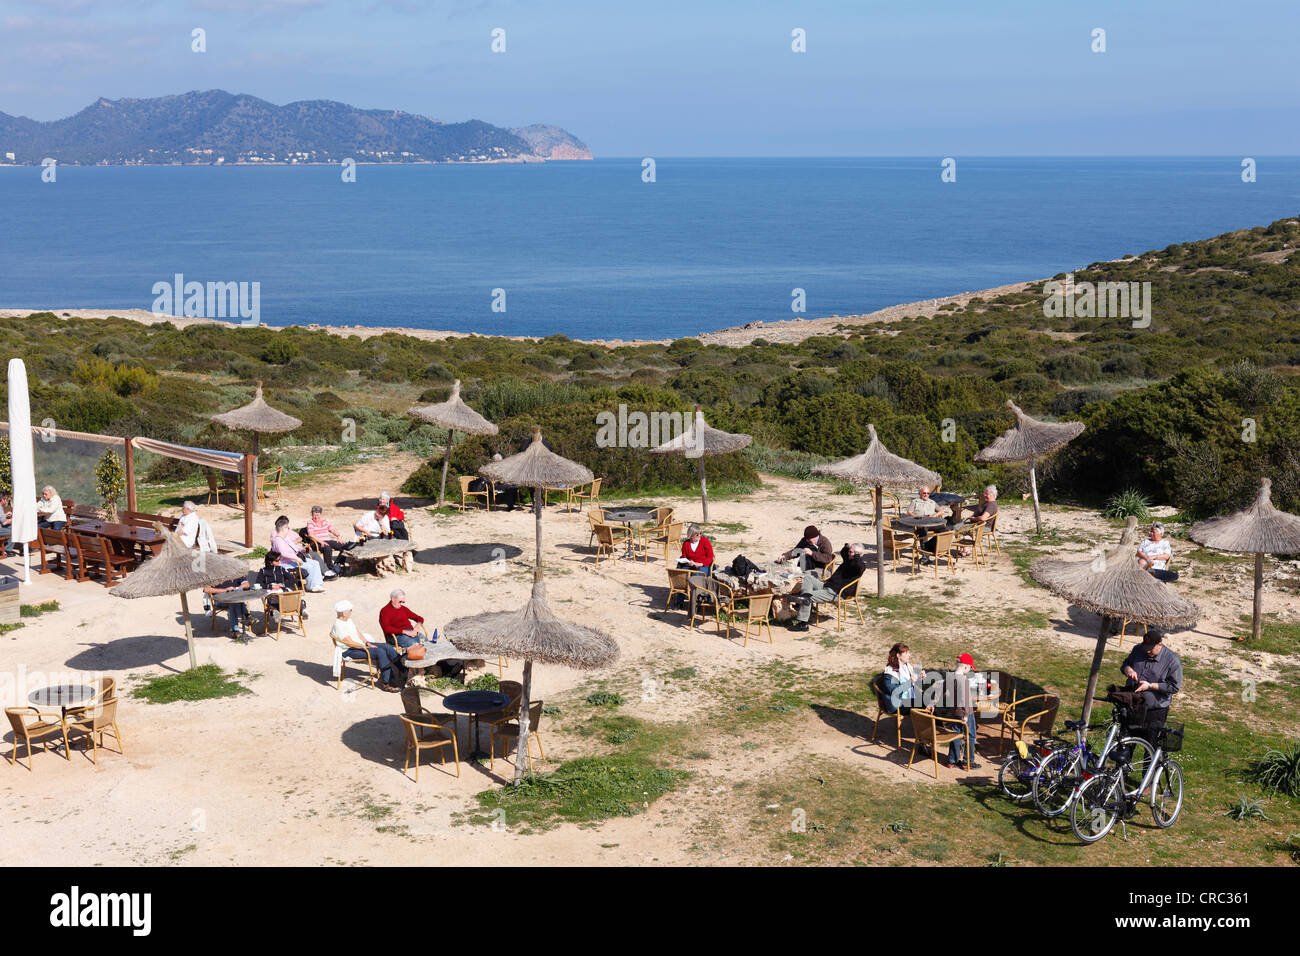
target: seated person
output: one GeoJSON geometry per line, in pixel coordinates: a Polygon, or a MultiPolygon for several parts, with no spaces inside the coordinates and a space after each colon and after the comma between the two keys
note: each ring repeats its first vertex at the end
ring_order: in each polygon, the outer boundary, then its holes
{"type": "Polygon", "coordinates": [[[366,660],[368,650],[370,658],[379,669],[382,689],[399,692],[406,678],[405,670],[402,666],[400,652],[388,644],[365,641],[358,633],[354,622],[350,620],[353,610],[353,604],[345,598],[334,605],[336,619],[331,629],[331,637],[345,645],[340,656],[353,660],[366,660]]]}
{"type": "Polygon", "coordinates": [[[710,542],[701,532],[698,526],[692,523],[688,527],[686,531],[686,540],[683,541],[681,555],[677,563],[678,568],[691,568],[706,576],[710,575],[714,559],[714,553],[710,542]]]}
{"type": "Polygon", "coordinates": [[[63,509],[61,500],[54,487],[46,485],[42,490],[41,497],[37,502],[36,507],[39,528],[47,528],[54,531],[62,531],[66,527],[67,517],[63,509]]]}
{"type": "Polygon", "coordinates": [[[787,561],[798,558],[800,570],[804,571],[824,569],[834,558],[834,551],[830,541],[813,525],[805,527],[802,538],[794,547],[780,556],[780,561],[787,561]]]}
{"type": "MultiPolygon", "coordinates": [[[[961,507],[955,503],[952,509],[953,517],[949,519],[949,528],[968,527],[973,524],[982,524],[992,521],[999,511],[996,500],[998,492],[995,486],[989,485],[981,492],[979,504],[970,508],[970,513],[962,523],[958,517],[961,507]]],[[[935,539],[931,537],[922,542],[922,549],[930,554],[935,554],[935,539]]],[[[969,557],[971,552],[969,548],[961,548],[961,557],[969,557]]]]}
{"type": "MultiPolygon", "coordinates": [[[[323,580],[326,576],[317,560],[309,556],[303,547],[301,538],[289,528],[289,519],[282,515],[275,520],[275,532],[272,537],[270,553],[276,556],[278,565],[283,568],[297,568],[306,576],[306,590],[313,593],[324,592],[323,580]]],[[[335,576],[332,570],[328,576],[335,576]]]]}
{"type": "Polygon", "coordinates": [[[910,649],[905,643],[895,643],[888,653],[887,664],[883,672],[883,686],[885,693],[885,712],[891,714],[898,713],[904,716],[909,714],[914,703],[921,699],[920,682],[922,675],[921,671],[910,664],[910,649]]]}
{"type": "Polygon", "coordinates": [[[390,601],[380,609],[379,620],[381,629],[386,639],[404,649],[420,642],[421,638],[427,638],[423,617],[411,611],[407,605],[405,591],[396,588],[390,594],[390,601]]]}
{"type": "Polygon", "coordinates": [[[389,521],[390,530],[394,539],[409,540],[409,535],[404,520],[405,516],[403,510],[398,507],[395,500],[391,498],[388,492],[382,492],[380,498],[379,509],[384,509],[389,521]]]}
{"type": "Polygon", "coordinates": [[[305,532],[319,548],[324,557],[329,570],[337,573],[339,569],[334,556],[335,552],[343,553],[357,546],[356,540],[345,541],[333,526],[323,515],[323,509],[319,504],[311,507],[311,518],[306,527],[305,532]]]}
{"type": "MultiPolygon", "coordinates": [[[[234,602],[226,605],[229,612],[229,632],[231,637],[235,637],[240,630],[248,630],[249,626],[250,613],[246,603],[234,602]]],[[[211,605],[207,596],[238,590],[248,590],[251,586],[246,578],[237,577],[216,585],[207,586],[201,589],[204,596],[204,609],[208,610],[211,605]]]]}
{"type": "Polygon", "coordinates": [[[1149,537],[1138,546],[1137,557],[1140,566],[1151,573],[1153,577],[1165,582],[1176,581],[1179,576],[1177,572],[1169,571],[1166,566],[1173,557],[1171,544],[1163,538],[1163,525],[1157,521],[1153,526],[1149,537]]]}
{"type": "MultiPolygon", "coordinates": [[[[519,490],[517,486],[499,483],[494,483],[493,488],[493,504],[505,503],[507,511],[513,511],[519,504],[519,490]]],[[[495,453],[492,459],[495,463],[501,461],[503,456],[499,453],[495,453]]]]}
{"type": "Polygon", "coordinates": [[[354,525],[355,530],[362,541],[378,538],[391,536],[391,527],[387,508],[381,504],[373,510],[362,515],[354,525]]]}
{"type": "Polygon", "coordinates": [[[279,603],[275,592],[297,590],[300,581],[290,570],[280,566],[278,562],[278,556],[274,551],[265,555],[263,568],[258,571],[255,577],[255,583],[258,588],[272,593],[266,599],[267,612],[278,611],[279,603]]]}
{"type": "Polygon", "coordinates": [[[12,510],[10,496],[4,493],[0,493],[0,555],[9,553],[10,541],[12,534],[12,510]]]}
{"type": "MultiPolygon", "coordinates": [[[[805,572],[801,585],[801,590],[795,599],[797,603],[796,623],[791,626],[792,630],[807,631],[813,603],[832,603],[838,600],[840,590],[860,578],[866,569],[866,545],[862,543],[845,544],[840,553],[843,562],[824,583],[814,572],[805,572]]],[[[848,598],[854,595],[846,594],[848,598]]]]}
{"type": "Polygon", "coordinates": [[[918,492],[918,496],[912,499],[908,507],[906,514],[911,517],[932,517],[941,515],[940,506],[930,496],[930,487],[922,486],[918,492]]]}
{"type": "Polygon", "coordinates": [[[198,543],[199,521],[196,504],[192,501],[186,500],[182,506],[182,514],[177,524],[176,533],[187,548],[196,548],[198,543]]]}

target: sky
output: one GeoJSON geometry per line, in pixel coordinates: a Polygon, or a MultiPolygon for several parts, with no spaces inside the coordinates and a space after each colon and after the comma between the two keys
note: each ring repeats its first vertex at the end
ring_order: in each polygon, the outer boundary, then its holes
{"type": "Polygon", "coordinates": [[[587,143],[597,157],[683,156],[1300,155],[1300,4],[1295,0],[928,0],[792,2],[709,0],[96,0],[0,0],[0,111],[46,121],[74,114],[99,98],[152,97],[208,88],[251,94],[276,103],[327,98],[366,108],[400,109],[449,122],[473,118],[507,127],[541,122],[562,126],[587,143]],[[192,52],[192,30],[206,30],[206,53],[192,52]],[[505,30],[505,52],[491,50],[495,29],[505,30]],[[794,30],[803,30],[805,52],[792,50],[794,30]],[[1104,30],[1105,52],[1094,52],[1097,29],[1104,30]]]}

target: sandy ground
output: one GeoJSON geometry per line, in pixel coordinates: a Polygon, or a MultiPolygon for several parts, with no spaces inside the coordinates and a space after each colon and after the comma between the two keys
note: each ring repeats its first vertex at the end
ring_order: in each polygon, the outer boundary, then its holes
{"type": "MultiPolygon", "coordinates": [[[[102,753],[97,767],[75,747],[72,760],[37,752],[34,768],[0,766],[0,863],[86,864],[492,864],[654,864],[730,862],[781,863],[766,841],[738,832],[711,856],[698,846],[732,809],[730,789],[810,753],[841,761],[864,776],[910,781],[918,788],[953,785],[965,774],[908,770],[892,748],[837,730],[810,714],[794,739],[774,738],[752,753],[721,740],[686,788],[658,800],[646,813],[588,828],[567,825],[537,836],[453,823],[453,813],[472,807],[472,794],[502,783],[512,767],[499,759],[494,773],[463,761],[459,779],[426,760],[418,783],[401,773],[400,698],[348,681],[339,692],[330,675],[330,604],[342,596],[353,600],[361,629],[377,634],[377,613],[393,586],[403,586],[413,607],[437,627],[458,615],[520,606],[528,595],[533,536],[531,513],[498,511],[439,517],[414,507],[407,509],[419,548],[413,572],[386,578],[350,577],[327,584],[327,594],[309,596],[308,636],[256,637],[247,646],[213,635],[205,617],[195,619],[199,660],[254,674],[251,696],[157,706],[125,697],[119,711],[127,754],[102,753]],[[384,823],[406,826],[408,833],[383,833],[364,814],[365,802],[401,805],[384,823]]],[[[714,702],[666,677],[674,667],[696,666],[703,680],[780,660],[841,674],[880,669],[887,644],[869,601],[866,626],[851,622],[833,648],[819,643],[835,624],[800,636],[777,627],[775,644],[724,640],[709,627],[687,631],[683,614],[660,614],[667,584],[662,560],[593,564],[585,517],[552,506],[545,514],[545,556],[552,607],[563,617],[602,627],[617,637],[623,655],[611,671],[633,687],[654,681],[659,690],[625,709],[660,722],[707,713],[714,702]]],[[[177,599],[121,601],[100,585],[34,574],[22,602],[59,601],[62,609],[1,637],[5,704],[44,684],[111,674],[129,691],[129,675],[160,675],[187,665],[177,599]]],[[[715,534],[718,555],[771,556],[791,545],[811,519],[836,543],[869,537],[859,499],[824,495],[825,486],[769,478],[764,489],[743,500],[712,502],[714,522],[740,522],[749,530],[715,534]]],[[[276,513],[302,518],[312,503],[323,503],[337,525],[353,519],[367,497],[398,485],[417,462],[397,453],[290,492],[256,518],[255,542],[265,541],[276,513]]],[[[986,603],[988,611],[1033,608],[1050,613],[1051,627],[1023,637],[1089,652],[1093,620],[1076,621],[1046,592],[1024,586],[1005,555],[984,571],[965,561],[956,573],[963,598],[986,603]]],[[[1196,631],[1179,633],[1172,644],[1240,672],[1239,657],[1227,654],[1229,626],[1249,605],[1249,572],[1246,561],[1228,573],[1231,595],[1211,595],[1223,582],[1190,578],[1181,585],[1206,611],[1196,631]]],[[[546,700],[583,685],[590,677],[555,666],[535,668],[535,692],[546,700]]],[[[1117,536],[1096,514],[1052,510],[1048,520],[1062,530],[1085,529],[1099,541],[1117,536]]],[[[591,750],[589,741],[554,731],[543,721],[548,766],[591,750]]],[[[1005,502],[1001,539],[1013,543],[1032,522],[1032,512],[1019,502],[1005,502]]],[[[933,573],[888,575],[891,593],[935,595],[933,573]]],[[[242,519],[231,507],[200,507],[220,537],[239,537],[242,519]]],[[[1294,619],[1300,608],[1294,595],[1269,590],[1268,608],[1294,619]]],[[[684,518],[699,517],[697,498],[671,500],[684,518]]],[[[520,662],[512,661],[504,676],[519,680],[520,662]]],[[[977,775],[992,775],[996,763],[987,757],[977,775]]]]}
{"type": "MultiPolygon", "coordinates": [[[[1024,282],[985,290],[965,292],[951,296],[896,305],[869,313],[856,315],[754,322],[745,326],[700,333],[697,337],[706,344],[743,346],[760,337],[770,342],[795,343],[814,335],[844,334],[842,328],[895,321],[907,316],[932,316],[948,305],[964,306],[973,298],[990,299],[1000,295],[1024,291],[1037,282],[1024,282]]],[[[198,324],[231,325],[230,321],[157,315],[144,309],[111,310],[78,308],[64,309],[0,308],[0,317],[24,317],[34,312],[49,311],[58,316],[103,319],[113,316],[150,324],[166,321],[180,327],[198,324]]],[[[387,333],[398,333],[429,341],[438,341],[450,338],[467,337],[471,333],[397,327],[329,326],[310,324],[304,328],[327,331],[340,336],[356,336],[363,339],[387,333]]],[[[671,339],[648,340],[597,339],[580,340],[611,347],[669,343],[671,339]]],[[[519,341],[532,340],[523,336],[499,336],[519,341]]]]}

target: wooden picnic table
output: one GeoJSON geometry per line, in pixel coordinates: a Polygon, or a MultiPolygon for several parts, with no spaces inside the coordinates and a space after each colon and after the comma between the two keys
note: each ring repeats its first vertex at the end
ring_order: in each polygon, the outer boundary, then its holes
{"type": "Polygon", "coordinates": [[[119,548],[119,553],[134,554],[137,548],[148,548],[153,556],[157,556],[165,543],[164,537],[151,528],[146,528],[125,524],[102,521],[78,521],[70,524],[68,529],[78,534],[93,535],[107,538],[116,545],[120,544],[125,546],[125,550],[119,548]]]}

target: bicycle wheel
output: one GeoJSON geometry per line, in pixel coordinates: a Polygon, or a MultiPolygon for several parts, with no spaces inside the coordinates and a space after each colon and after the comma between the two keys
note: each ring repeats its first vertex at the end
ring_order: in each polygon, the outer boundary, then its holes
{"type": "Polygon", "coordinates": [[[1115,749],[1119,751],[1129,750],[1130,756],[1126,763],[1121,764],[1123,770],[1124,794],[1130,797],[1139,797],[1138,789],[1149,771],[1155,752],[1151,744],[1142,737],[1125,737],[1118,742],[1115,749]]]}
{"type": "Polygon", "coordinates": [[[1159,770],[1151,788],[1151,810],[1154,821],[1160,828],[1167,828],[1173,825],[1180,813],[1183,800],[1183,776],[1180,765],[1172,760],[1166,760],[1163,767],[1159,770]]]}
{"type": "Polygon", "coordinates": [[[1032,792],[1032,777],[1036,767],[1030,759],[1022,758],[1017,754],[1013,755],[1003,763],[999,771],[998,780],[999,787],[1006,796],[1017,803],[1030,799],[1032,792]]]}
{"type": "Polygon", "coordinates": [[[1050,819],[1059,816],[1069,808],[1077,780],[1078,768],[1078,754],[1062,751],[1050,755],[1040,764],[1032,779],[1031,794],[1035,806],[1043,816],[1050,819]]]}
{"type": "Polygon", "coordinates": [[[1109,773],[1092,777],[1085,781],[1071,807],[1070,818],[1072,832],[1082,843],[1091,844],[1102,839],[1110,832],[1119,816],[1119,806],[1122,799],[1122,780],[1117,774],[1109,773]]]}

